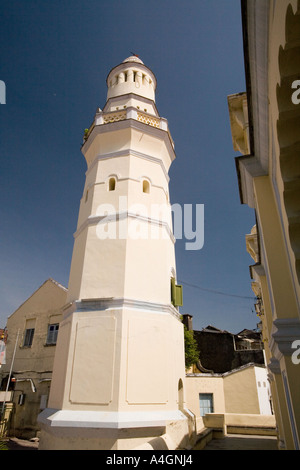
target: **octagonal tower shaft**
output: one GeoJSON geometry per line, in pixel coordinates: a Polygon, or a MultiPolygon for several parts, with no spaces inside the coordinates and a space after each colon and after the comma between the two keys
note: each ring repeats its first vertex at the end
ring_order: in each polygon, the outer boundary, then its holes
{"type": "Polygon", "coordinates": [[[171,302],[171,278],[176,277],[174,241],[169,193],[168,170],[175,157],[174,146],[166,120],[159,116],[155,103],[155,75],[137,57],[130,57],[110,72],[107,79],[108,90],[107,101],[103,110],[98,110],[93,123],[85,134],[82,148],[87,164],[86,180],[80,206],[70,273],[67,304],[59,332],[48,408],[39,416],[42,428],[41,448],[70,448],[103,449],[132,448],[165,432],[170,422],[177,422],[175,441],[185,439],[187,434],[187,421],[184,411],[183,389],[185,376],[183,330],[178,311],[171,302]]]}

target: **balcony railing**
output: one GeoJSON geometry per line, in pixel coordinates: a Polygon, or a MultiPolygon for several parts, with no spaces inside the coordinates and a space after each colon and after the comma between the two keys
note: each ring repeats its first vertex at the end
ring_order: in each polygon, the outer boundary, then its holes
{"type": "Polygon", "coordinates": [[[107,113],[103,112],[97,113],[94,121],[90,128],[85,130],[83,141],[83,145],[87,140],[95,126],[104,125],[111,123],[122,121],[128,119],[133,119],[137,121],[141,122],[152,127],[158,128],[168,132],[172,145],[174,148],[174,143],[172,138],[169,132],[168,127],[167,120],[163,118],[154,116],[150,114],[139,111],[137,108],[129,107],[127,109],[121,110],[112,111],[107,113]]]}

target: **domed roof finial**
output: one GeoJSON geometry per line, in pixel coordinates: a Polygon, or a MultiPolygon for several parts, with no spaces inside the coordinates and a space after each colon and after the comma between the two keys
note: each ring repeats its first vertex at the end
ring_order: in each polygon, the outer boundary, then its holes
{"type": "Polygon", "coordinates": [[[138,63],[143,64],[143,62],[139,57],[138,55],[132,52],[131,53],[132,55],[124,60],[123,63],[130,62],[134,62],[138,63]]]}

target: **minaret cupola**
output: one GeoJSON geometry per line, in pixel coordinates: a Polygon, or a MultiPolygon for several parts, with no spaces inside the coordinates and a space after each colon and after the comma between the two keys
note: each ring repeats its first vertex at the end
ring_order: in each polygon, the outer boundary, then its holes
{"type": "Polygon", "coordinates": [[[107,97],[107,101],[111,98],[118,97],[126,94],[133,93],[155,102],[156,77],[149,68],[145,66],[141,59],[134,55],[124,60],[123,62],[111,70],[107,78],[107,84],[108,88],[107,97]]]}

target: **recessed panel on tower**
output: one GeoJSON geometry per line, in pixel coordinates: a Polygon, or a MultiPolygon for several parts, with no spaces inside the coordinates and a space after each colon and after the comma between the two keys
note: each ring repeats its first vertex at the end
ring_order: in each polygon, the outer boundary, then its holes
{"type": "Polygon", "coordinates": [[[127,380],[127,402],[130,404],[164,404],[168,402],[168,388],[167,333],[168,323],[163,314],[145,314],[141,313],[135,315],[129,319],[128,326],[127,380]]]}
{"type": "Polygon", "coordinates": [[[105,316],[93,317],[82,318],[77,321],[76,328],[73,365],[72,371],[70,393],[70,401],[73,403],[84,404],[107,405],[112,401],[115,352],[116,320],[113,316],[105,316]]]}

